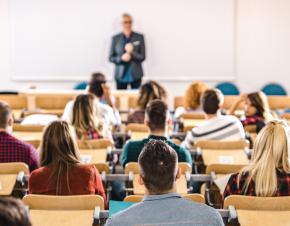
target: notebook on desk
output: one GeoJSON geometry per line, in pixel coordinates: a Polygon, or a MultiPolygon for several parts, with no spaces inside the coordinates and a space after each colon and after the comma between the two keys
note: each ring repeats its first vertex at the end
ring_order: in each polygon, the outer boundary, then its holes
{"type": "Polygon", "coordinates": [[[111,200],[109,203],[109,217],[113,216],[112,215],[117,213],[128,208],[134,204],[136,203],[130,202],[114,201],[111,200]]]}

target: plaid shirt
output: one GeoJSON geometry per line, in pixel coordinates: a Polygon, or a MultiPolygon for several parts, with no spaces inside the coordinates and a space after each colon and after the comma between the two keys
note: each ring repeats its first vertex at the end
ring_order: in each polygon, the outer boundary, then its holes
{"type": "MultiPolygon", "coordinates": [[[[231,176],[225,189],[224,194],[224,198],[225,198],[230,195],[239,195],[256,196],[255,189],[255,184],[253,180],[250,183],[247,191],[246,192],[242,191],[243,188],[246,182],[248,175],[246,172],[241,178],[239,184],[238,183],[238,173],[232,175],[231,176]]],[[[273,196],[290,196],[290,174],[283,172],[277,170],[277,181],[278,187],[275,195],[273,196]]]]}
{"type": "Polygon", "coordinates": [[[22,162],[26,163],[29,167],[30,171],[32,171],[37,168],[39,167],[39,157],[37,152],[34,147],[21,141],[17,139],[11,135],[5,132],[0,132],[0,162],[22,162]]]}

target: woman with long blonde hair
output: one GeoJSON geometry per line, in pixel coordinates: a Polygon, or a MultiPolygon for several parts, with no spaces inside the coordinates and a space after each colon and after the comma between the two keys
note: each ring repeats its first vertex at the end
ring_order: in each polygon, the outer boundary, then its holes
{"type": "Polygon", "coordinates": [[[269,197],[274,196],[286,196],[290,195],[290,169],[289,160],[290,156],[289,137],[289,126],[283,121],[274,120],[269,122],[261,131],[258,135],[254,145],[253,153],[251,163],[239,172],[231,176],[224,192],[224,197],[231,195],[243,195],[269,197]]]}
{"type": "Polygon", "coordinates": [[[35,194],[52,195],[74,195],[97,194],[101,195],[106,202],[106,198],[102,182],[102,180],[98,171],[94,165],[89,165],[81,164],[79,154],[78,148],[70,127],[66,121],[53,121],[45,130],[40,148],[41,156],[40,160],[41,162],[41,167],[31,173],[29,180],[29,193],[35,194]]]}
{"type": "Polygon", "coordinates": [[[87,140],[105,138],[111,139],[112,137],[110,130],[106,126],[101,120],[98,114],[95,102],[96,98],[91,94],[83,94],[78,96],[77,96],[73,106],[73,110],[72,125],[76,132],[77,138],[81,140],[87,140]]]}

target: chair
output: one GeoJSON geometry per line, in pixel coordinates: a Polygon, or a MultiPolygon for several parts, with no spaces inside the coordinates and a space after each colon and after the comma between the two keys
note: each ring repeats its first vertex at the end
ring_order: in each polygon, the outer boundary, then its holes
{"type": "Polygon", "coordinates": [[[131,109],[136,109],[138,105],[137,101],[138,103],[138,96],[129,96],[128,99],[128,108],[131,109]]]}
{"type": "Polygon", "coordinates": [[[57,196],[35,195],[28,195],[23,198],[24,204],[28,206],[30,210],[30,215],[33,226],[47,226],[51,225],[60,226],[89,226],[93,225],[94,219],[94,212],[96,208],[104,209],[104,201],[102,197],[97,195],[90,195],[68,196],[57,196]]]}
{"type": "Polygon", "coordinates": [[[281,110],[290,109],[290,97],[288,96],[267,96],[268,101],[270,109],[273,110],[281,110]]]}
{"type": "Polygon", "coordinates": [[[234,83],[228,82],[225,82],[217,84],[215,88],[219,89],[224,95],[239,95],[240,93],[240,92],[238,88],[234,83]]]}
{"type": "Polygon", "coordinates": [[[74,99],[75,95],[61,95],[63,96],[55,95],[40,95],[35,97],[35,104],[37,109],[35,113],[56,114],[54,115],[60,116],[62,115],[65,107],[68,102],[74,99]]]}
{"type": "MultiPolygon", "coordinates": [[[[128,174],[130,178],[132,175],[133,177],[133,193],[136,195],[144,195],[145,189],[144,191],[144,186],[141,186],[138,181],[138,175],[140,174],[140,170],[139,165],[137,162],[129,162],[131,163],[127,163],[125,167],[125,174],[128,174]]],[[[181,194],[187,194],[187,185],[186,174],[191,174],[192,170],[190,164],[186,163],[179,163],[179,167],[182,175],[177,182],[177,192],[181,194]]]]}
{"type": "Polygon", "coordinates": [[[238,220],[241,226],[248,226],[253,225],[257,226],[284,225],[290,225],[290,220],[289,216],[290,212],[290,196],[280,197],[261,197],[247,196],[235,195],[227,197],[224,201],[224,208],[229,208],[227,207],[232,206],[236,209],[238,220]]]}
{"type": "MultiPolygon", "coordinates": [[[[201,203],[203,203],[204,205],[205,201],[204,196],[200,194],[186,194],[188,195],[183,195],[183,199],[184,198],[191,201],[201,203]]],[[[145,196],[139,195],[129,195],[124,198],[124,202],[130,202],[137,203],[142,201],[144,197],[145,196]]]]}
{"type": "Polygon", "coordinates": [[[74,90],[85,90],[88,84],[88,82],[84,81],[82,82],[80,82],[73,87],[74,90]]]}
{"type": "Polygon", "coordinates": [[[113,149],[114,145],[113,144],[110,140],[106,139],[101,139],[97,140],[80,140],[79,139],[78,144],[80,151],[80,156],[83,163],[91,163],[95,164],[100,163],[106,163],[108,151],[109,149],[113,149]]]}
{"type": "Polygon", "coordinates": [[[39,125],[23,125],[16,123],[13,126],[13,135],[17,138],[21,140],[33,144],[31,145],[39,143],[42,138],[44,127],[45,126],[39,125]]]}
{"type": "Polygon", "coordinates": [[[107,163],[99,163],[95,164],[95,165],[101,175],[104,171],[106,174],[110,174],[110,169],[107,163]]]}
{"type": "Polygon", "coordinates": [[[266,84],[261,90],[262,91],[268,96],[269,95],[286,96],[287,96],[287,92],[283,86],[279,84],[275,83],[268,83],[270,84],[266,84]]]}
{"type": "Polygon", "coordinates": [[[5,102],[8,103],[12,110],[13,116],[17,119],[18,119],[22,118],[22,114],[25,109],[27,109],[28,106],[27,97],[23,95],[10,95],[6,94],[8,95],[0,95],[0,100],[5,102]]]}
{"type": "Polygon", "coordinates": [[[185,113],[181,114],[180,119],[183,124],[183,132],[187,132],[193,130],[191,129],[197,126],[198,126],[204,122],[205,118],[205,114],[201,113],[197,113],[189,112],[187,113],[185,113]]]}
{"type": "MultiPolygon", "coordinates": [[[[224,98],[224,102],[222,108],[226,110],[229,110],[232,106],[237,100],[240,97],[236,95],[226,95],[224,98]]],[[[238,107],[237,109],[238,111],[243,110],[244,106],[244,105],[242,102],[238,107]]]]}
{"type": "Polygon", "coordinates": [[[182,96],[178,96],[174,97],[174,109],[176,109],[176,108],[184,106],[184,97],[182,96]]]}
{"type": "Polygon", "coordinates": [[[149,131],[146,125],[145,124],[131,123],[127,125],[126,124],[125,132],[130,134],[131,140],[137,140],[146,138],[149,134],[149,131]]]}
{"type": "Polygon", "coordinates": [[[201,154],[203,161],[204,165],[207,166],[213,164],[228,164],[243,165],[247,165],[249,161],[247,155],[246,151],[247,152],[249,147],[249,143],[247,140],[229,141],[202,140],[204,141],[198,141],[196,144],[197,149],[199,154],[201,154]]]}
{"type": "Polygon", "coordinates": [[[29,170],[28,166],[24,163],[20,162],[13,162],[9,163],[0,163],[0,184],[1,182],[0,196],[8,196],[12,195],[17,197],[21,196],[17,193],[15,193],[16,191],[25,192],[26,192],[27,188],[24,184],[23,182],[24,178],[24,175],[29,175],[29,170]]]}

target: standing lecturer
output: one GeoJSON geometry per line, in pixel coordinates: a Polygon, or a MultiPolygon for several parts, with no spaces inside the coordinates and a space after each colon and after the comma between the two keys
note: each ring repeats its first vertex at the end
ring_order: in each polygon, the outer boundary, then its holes
{"type": "Polygon", "coordinates": [[[112,43],[110,51],[109,61],[115,64],[115,78],[117,86],[117,89],[127,89],[128,85],[130,85],[132,89],[138,89],[142,83],[143,71],[142,67],[142,63],[145,59],[145,50],[144,35],[137,33],[132,30],[132,25],[133,21],[132,16],[126,13],[122,15],[122,32],[116,35],[112,39],[112,43]]]}

